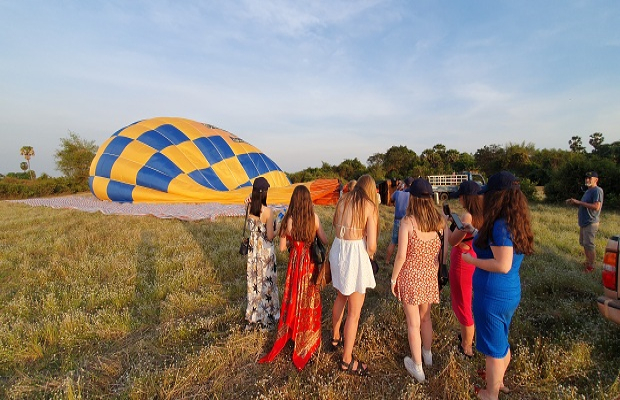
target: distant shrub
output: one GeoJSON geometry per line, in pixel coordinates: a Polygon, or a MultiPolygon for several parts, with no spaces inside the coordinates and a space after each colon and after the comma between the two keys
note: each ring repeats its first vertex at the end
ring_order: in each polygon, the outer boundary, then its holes
{"type": "Polygon", "coordinates": [[[63,177],[57,178],[53,178],[46,176],[35,180],[23,179],[8,176],[0,181],[0,199],[6,200],[9,199],[20,199],[42,197],[75,193],[89,190],[88,184],[85,180],[80,180],[63,177]]]}
{"type": "Polygon", "coordinates": [[[520,179],[520,187],[521,191],[525,194],[526,198],[530,201],[537,201],[541,200],[538,197],[537,193],[536,186],[531,180],[527,178],[522,178],[524,179],[520,179]]]}

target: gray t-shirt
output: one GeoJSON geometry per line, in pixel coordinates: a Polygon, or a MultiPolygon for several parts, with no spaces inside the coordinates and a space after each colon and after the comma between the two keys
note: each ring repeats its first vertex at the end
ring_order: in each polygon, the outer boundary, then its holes
{"type": "MultiPolygon", "coordinates": [[[[593,210],[579,205],[578,214],[578,223],[580,227],[584,227],[594,223],[598,223],[599,221],[600,211],[593,210]]],[[[581,201],[592,204],[597,202],[601,202],[601,209],[604,195],[602,188],[597,186],[588,189],[584,194],[581,201]]]]}

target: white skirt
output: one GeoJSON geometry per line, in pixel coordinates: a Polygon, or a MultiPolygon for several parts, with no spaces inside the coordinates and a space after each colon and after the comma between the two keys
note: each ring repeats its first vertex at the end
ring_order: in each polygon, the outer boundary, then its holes
{"type": "Polygon", "coordinates": [[[347,296],[355,292],[365,294],[367,288],[374,289],[376,284],[369,256],[366,250],[366,245],[363,239],[351,240],[347,240],[336,237],[329,253],[329,257],[333,286],[342,294],[347,296]]]}

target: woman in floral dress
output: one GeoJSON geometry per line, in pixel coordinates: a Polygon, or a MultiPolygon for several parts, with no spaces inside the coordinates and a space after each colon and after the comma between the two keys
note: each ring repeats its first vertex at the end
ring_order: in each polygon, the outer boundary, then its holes
{"type": "Polygon", "coordinates": [[[431,348],[433,332],[431,316],[431,303],[439,303],[438,271],[441,246],[440,235],[444,234],[446,223],[444,216],[435,207],[432,199],[433,191],[429,181],[419,178],[414,180],[409,188],[410,198],[406,215],[401,221],[398,237],[398,248],[391,280],[391,292],[402,302],[407,322],[408,338],[411,357],[405,357],[404,364],[408,372],[419,382],[425,382],[425,374],[422,367],[422,359],[427,366],[432,366],[432,355],[431,348]]]}
{"type": "Polygon", "coordinates": [[[245,317],[248,323],[247,328],[274,329],[280,316],[280,308],[278,295],[274,245],[272,241],[275,235],[274,218],[273,212],[266,204],[269,184],[265,178],[259,177],[255,179],[249,205],[249,213],[247,222],[250,233],[249,240],[250,247],[248,252],[247,267],[247,305],[245,317]]]}

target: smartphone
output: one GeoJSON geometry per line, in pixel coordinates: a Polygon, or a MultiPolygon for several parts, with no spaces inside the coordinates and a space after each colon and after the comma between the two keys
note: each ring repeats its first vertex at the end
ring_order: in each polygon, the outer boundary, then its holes
{"type": "Polygon", "coordinates": [[[457,229],[461,230],[463,229],[463,225],[457,213],[451,213],[451,216],[455,224],[457,229]]]}
{"type": "Polygon", "coordinates": [[[450,208],[449,205],[447,203],[444,203],[443,206],[443,211],[446,216],[452,215],[451,214],[450,208]]]}

